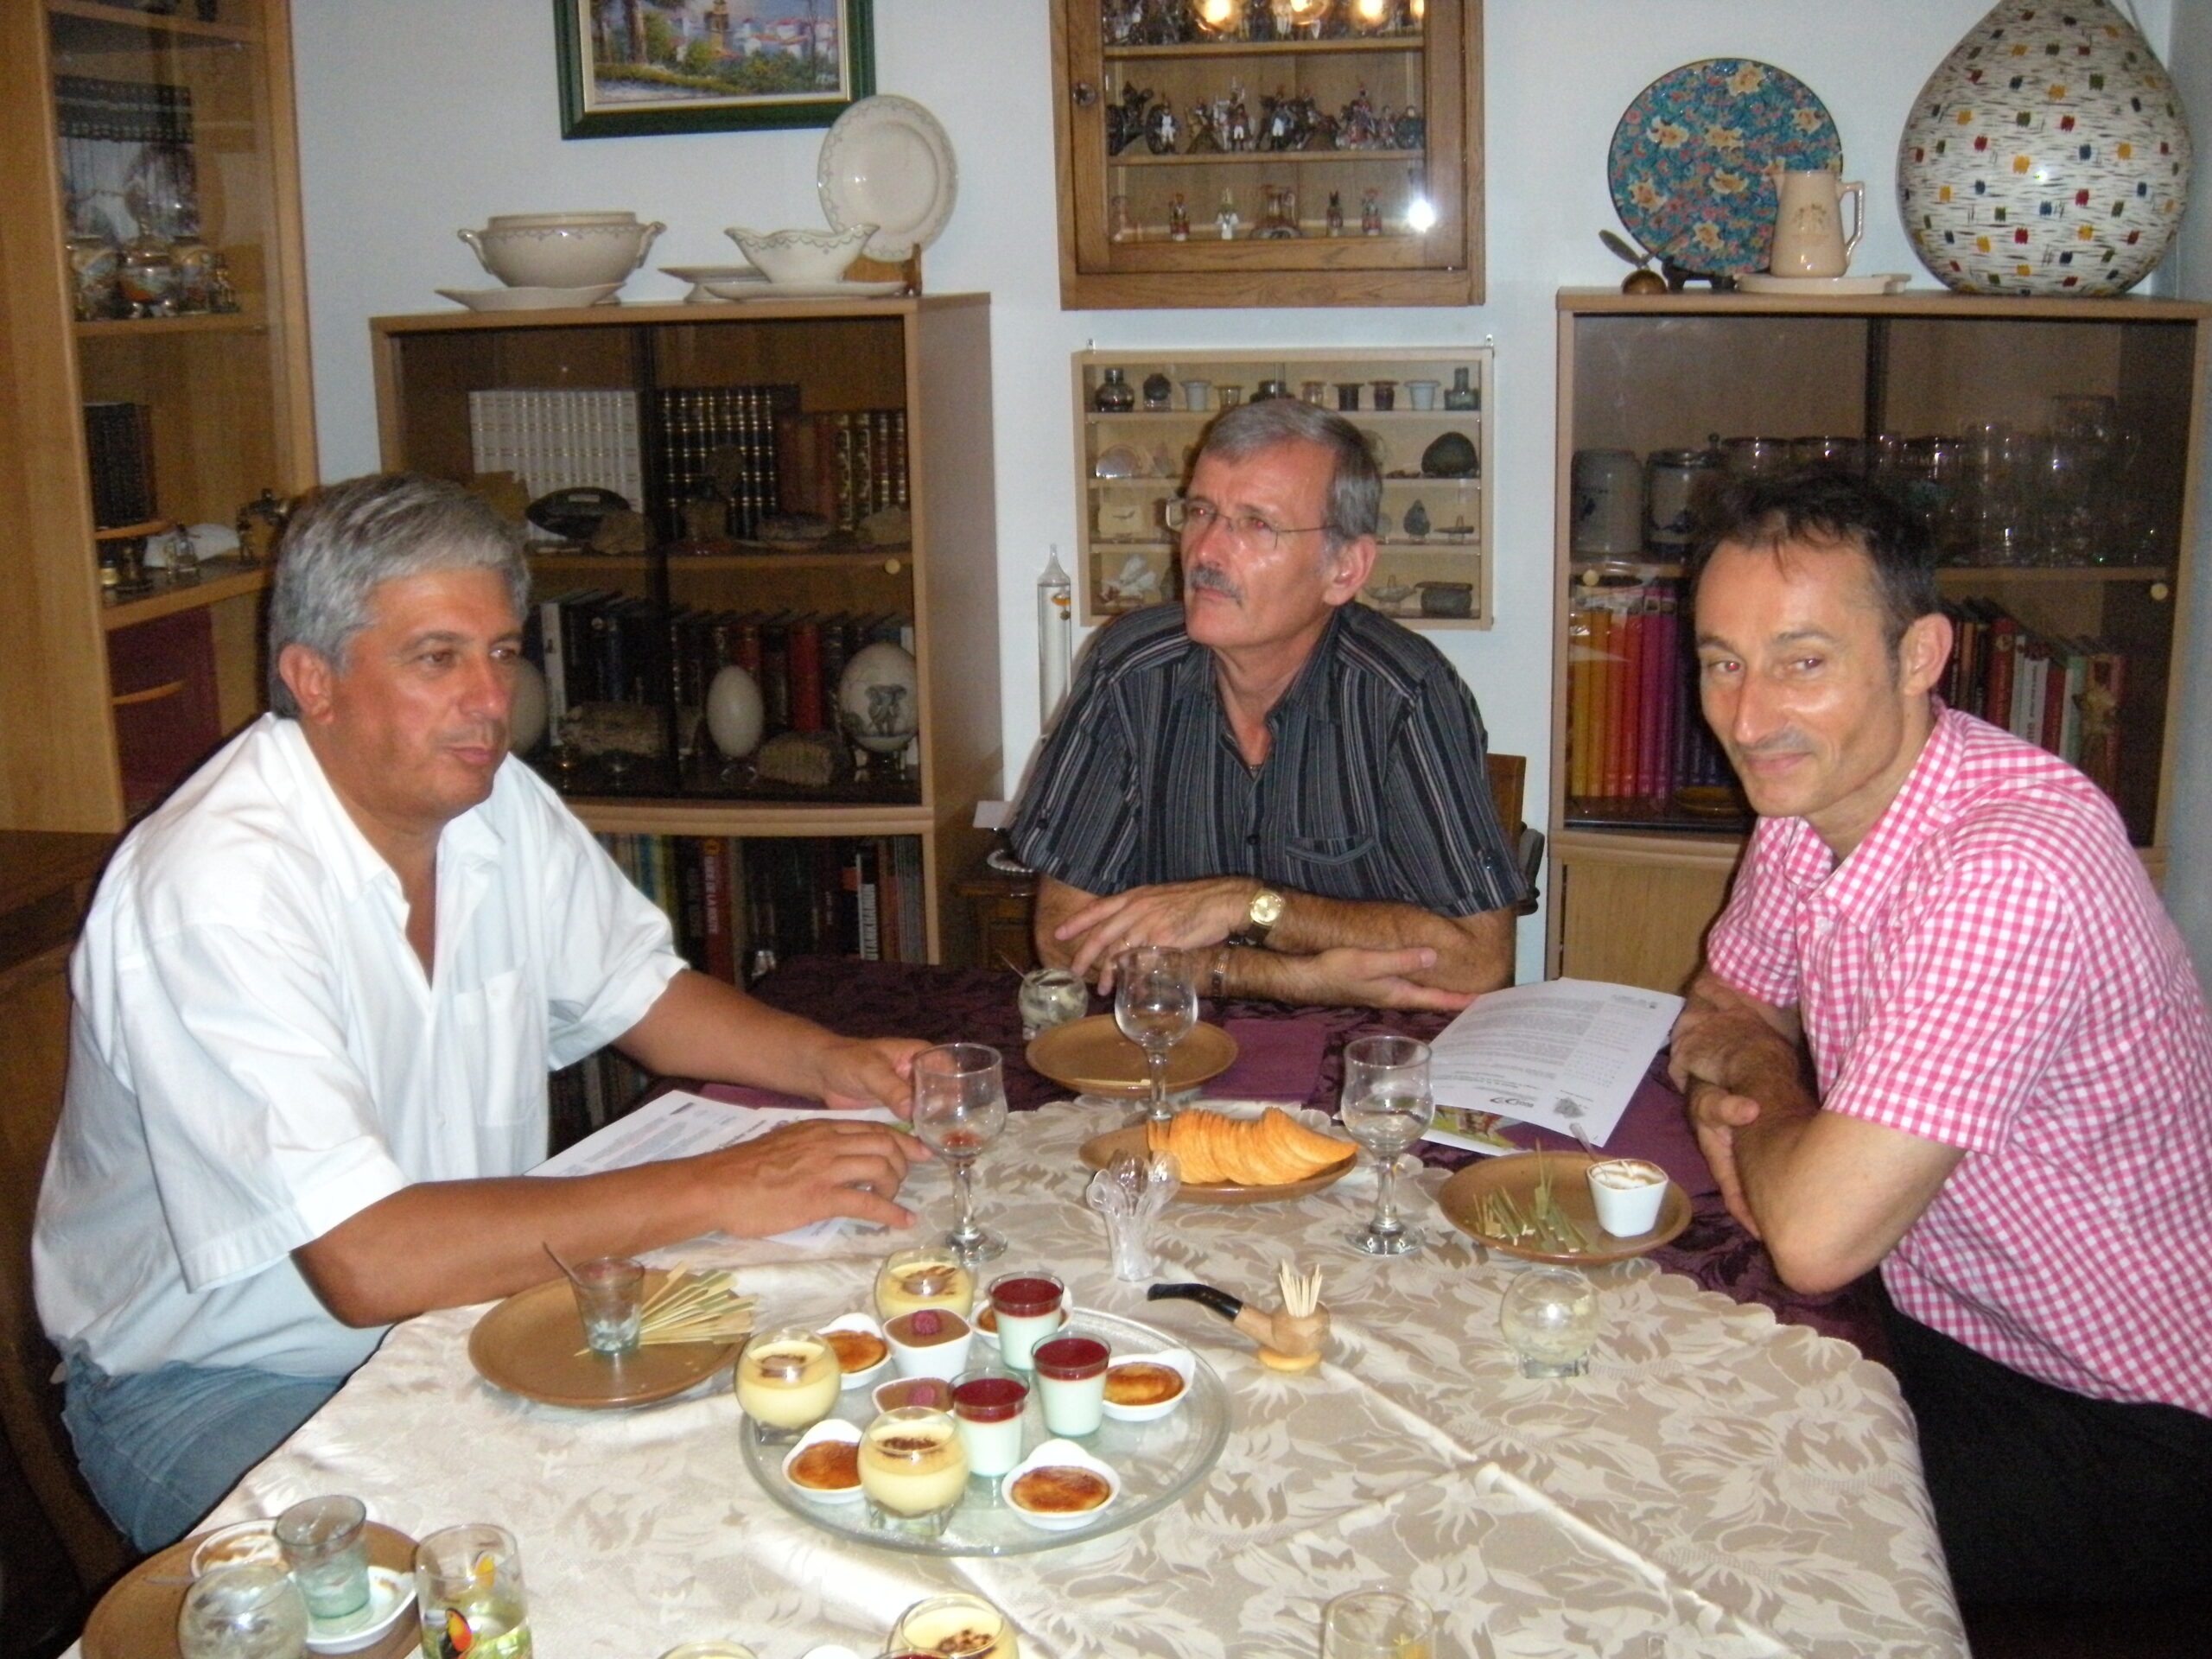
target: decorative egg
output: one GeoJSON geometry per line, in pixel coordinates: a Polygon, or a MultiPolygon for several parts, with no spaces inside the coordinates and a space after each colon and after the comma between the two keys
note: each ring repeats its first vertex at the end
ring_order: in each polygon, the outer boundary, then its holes
{"type": "Polygon", "coordinates": [[[1905,227],[1923,264],[1951,289],[1980,294],[2108,296],[2128,289],[2157,266],[2179,226],[2188,191],[2192,149],[2178,92],[2142,35],[2107,0],[2078,0],[2061,7],[2040,0],[1999,0],[1942,62],[1922,89],[1899,142],[1897,189],[1905,227]]]}
{"type": "Polygon", "coordinates": [[[709,686],[705,705],[705,717],[710,737],[724,756],[734,759],[749,755],[760,743],[765,724],[765,704],[758,683],[747,669],[733,663],[720,669],[709,686]]]}
{"type": "Polygon", "coordinates": [[[850,659],[839,683],[838,702],[842,722],[847,735],[860,747],[875,753],[893,754],[903,750],[918,730],[918,687],[917,665],[912,656],[894,643],[880,642],[865,647],[850,659]]]}
{"type": "Polygon", "coordinates": [[[546,683],[537,666],[526,658],[518,659],[508,715],[510,753],[524,756],[533,750],[545,734],[548,723],[548,697],[546,683]]]}

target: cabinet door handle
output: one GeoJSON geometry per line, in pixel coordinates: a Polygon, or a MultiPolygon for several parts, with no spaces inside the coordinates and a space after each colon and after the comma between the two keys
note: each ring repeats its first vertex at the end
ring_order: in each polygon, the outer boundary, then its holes
{"type": "Polygon", "coordinates": [[[183,678],[130,693],[115,696],[111,699],[111,706],[118,709],[153,702],[180,694],[186,689],[187,683],[183,678]]]}
{"type": "Polygon", "coordinates": [[[1097,91],[1090,83],[1077,81],[1071,89],[1072,100],[1077,107],[1088,108],[1097,101],[1097,91]]]}

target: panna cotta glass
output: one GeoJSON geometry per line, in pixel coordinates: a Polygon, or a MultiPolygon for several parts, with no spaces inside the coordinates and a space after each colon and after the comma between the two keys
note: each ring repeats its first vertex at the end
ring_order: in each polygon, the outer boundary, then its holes
{"type": "Polygon", "coordinates": [[[1030,1370],[1034,1346],[1058,1329],[1061,1323],[1065,1287],[1056,1277],[1039,1272],[1026,1272],[1001,1276],[990,1286],[990,1299],[1001,1357],[1005,1363],[1020,1370],[1030,1370]]]}
{"type": "Polygon", "coordinates": [[[963,1495],[969,1471],[966,1452],[953,1417],[944,1412],[921,1408],[903,1408],[880,1414],[864,1431],[860,1443],[859,1463],[861,1489],[868,1501],[872,1522],[880,1529],[938,1534],[963,1495]]]}
{"type": "Polygon", "coordinates": [[[1000,1611],[978,1597],[954,1594],[931,1598],[908,1609],[900,1618],[891,1643],[891,1652],[929,1656],[943,1656],[946,1659],[1018,1659],[1018,1640],[1013,1626],[1000,1611]]]}
{"type": "Polygon", "coordinates": [[[1663,1168],[1642,1160],[1617,1159],[1592,1165],[1586,1173],[1589,1188],[1599,1225],[1609,1234],[1621,1237],[1635,1237],[1656,1228],[1669,1179],[1663,1168]]]}
{"type": "Polygon", "coordinates": [[[1046,1427],[1053,1435],[1077,1439],[1096,1432],[1103,1417],[1105,1376],[1111,1357],[1108,1344],[1089,1336],[1063,1334],[1037,1345],[1033,1357],[1046,1427]]]}
{"type": "Polygon", "coordinates": [[[753,1419],[766,1440],[793,1436],[827,1416],[835,1408],[842,1384],[842,1375],[834,1348],[817,1332],[803,1327],[783,1327],[755,1335],[748,1341],[735,1370],[734,1389],[741,1408],[753,1419]]]}
{"type": "Polygon", "coordinates": [[[973,1309],[976,1286],[973,1273],[944,1244],[908,1248],[892,1254],[879,1270],[874,1288],[878,1317],[887,1321],[899,1315],[925,1308],[947,1309],[965,1318],[973,1309]]]}
{"type": "Polygon", "coordinates": [[[1010,1471],[1021,1459],[1024,1407],[1030,1389],[1028,1384],[1005,1369],[982,1366],[961,1375],[953,1388],[953,1412],[973,1476],[995,1478],[1010,1471]]]}

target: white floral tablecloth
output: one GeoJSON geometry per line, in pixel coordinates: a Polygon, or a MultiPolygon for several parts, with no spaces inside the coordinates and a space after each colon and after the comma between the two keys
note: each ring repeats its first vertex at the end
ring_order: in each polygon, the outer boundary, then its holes
{"type": "MultiPolygon", "coordinates": [[[[971,1588],[1012,1615],[1027,1659],[1084,1655],[1312,1655],[1321,1602],[1349,1587],[1395,1582],[1440,1611],[1446,1654],[1469,1656],[1965,1655],[1965,1646],[1932,1524],[1910,1421],[1888,1372],[1842,1344],[1636,1262],[1599,1272],[1605,1325],[1586,1378],[1525,1382],[1497,1336],[1497,1308],[1512,1265],[1480,1262],[1416,1194],[1408,1209],[1441,1244],[1392,1262],[1357,1256],[1341,1239],[1373,1197],[1368,1173],[1293,1205],[1171,1208],[1162,1233],[1166,1273],[1266,1300],[1281,1259],[1323,1266],[1336,1340],[1326,1363],[1302,1378],[1268,1372],[1217,1317],[1112,1281],[1076,1148],[1107,1122],[1065,1104],[1017,1116],[981,1168],[985,1219],[1014,1240],[1003,1266],[1051,1265],[1080,1302],[1151,1321],[1203,1352],[1230,1385],[1234,1427],[1213,1474],[1180,1505],[1122,1533],[1027,1557],[952,1561],[890,1553],[836,1538],[789,1516],[761,1493],[745,1464],[727,1376],[691,1396],[634,1412],[588,1413],[541,1407],[499,1392],[474,1375],[464,1351],[478,1309],[434,1313],[401,1325],[333,1402],[245,1480],[213,1519],[262,1516],[324,1491],[359,1493],[377,1518],[416,1535],[467,1519],[503,1522],[523,1544],[539,1659],[649,1659],[683,1640],[734,1637],[777,1659],[832,1641],[874,1655],[899,1610],[925,1593],[971,1588]]],[[[812,1322],[864,1306],[874,1262],[948,1220],[948,1179],[925,1167],[907,1187],[928,1228],[808,1247],[701,1241],[665,1259],[741,1267],[771,1323],[812,1322]]]]}

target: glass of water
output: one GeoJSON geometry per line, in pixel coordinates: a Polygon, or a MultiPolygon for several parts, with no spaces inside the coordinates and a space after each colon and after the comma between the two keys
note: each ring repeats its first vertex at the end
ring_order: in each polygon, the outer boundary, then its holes
{"type": "Polygon", "coordinates": [[[569,1276],[588,1347],[594,1353],[611,1356],[627,1353],[638,1348],[641,1334],[645,1277],[644,1265],[632,1258],[600,1257],[575,1265],[569,1276]]]}
{"type": "Polygon", "coordinates": [[[1422,1243],[1418,1231],[1404,1224],[1397,1211],[1395,1188],[1396,1159],[1427,1129],[1435,1112],[1430,1086],[1430,1051],[1427,1044],[1403,1036],[1371,1036],[1357,1039],[1346,1046],[1339,1116],[1345,1131],[1374,1158],[1378,1173],[1376,1206],[1370,1221],[1348,1236],[1354,1248],[1369,1255],[1395,1255],[1414,1252],[1422,1243]]]}
{"type": "Polygon", "coordinates": [[[1122,1035],[1143,1049],[1150,1090],[1146,1119],[1162,1122],[1173,1117],[1166,1099],[1166,1078],[1170,1051],[1195,1028],[1198,1000],[1187,956],[1182,951],[1142,944],[1121,953],[1115,959],[1115,1017],[1122,1035]]]}
{"type": "Polygon", "coordinates": [[[359,1498],[346,1495],[329,1495],[305,1500],[285,1510],[275,1522],[274,1535],[313,1618],[327,1620],[343,1618],[364,1607],[370,1599],[365,1506],[359,1498]]]}
{"type": "Polygon", "coordinates": [[[521,1560],[515,1539],[504,1527],[474,1522],[433,1532],[417,1545],[415,1554],[416,1589],[424,1654],[468,1652],[476,1659],[527,1659],[532,1650],[521,1560]]]}
{"type": "Polygon", "coordinates": [[[272,1561],[252,1561],[213,1567],[199,1577],[186,1593],[177,1622],[177,1643],[181,1659],[297,1659],[303,1653],[309,1629],[307,1605],[296,1584],[283,1566],[272,1561]]]}
{"type": "Polygon", "coordinates": [[[1599,1319],[1595,1288],[1584,1274],[1569,1268],[1541,1267],[1520,1271],[1504,1294],[1501,1306],[1501,1329],[1507,1343],[1519,1358],[1522,1376],[1531,1378],[1558,1378],[1585,1375],[1599,1319]]]}

